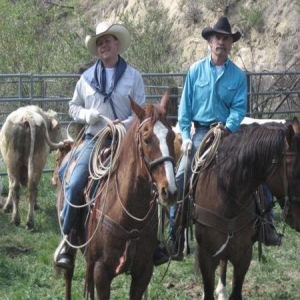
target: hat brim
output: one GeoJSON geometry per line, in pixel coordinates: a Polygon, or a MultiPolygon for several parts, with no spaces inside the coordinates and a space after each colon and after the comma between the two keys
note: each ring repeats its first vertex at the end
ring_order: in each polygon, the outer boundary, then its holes
{"type": "Polygon", "coordinates": [[[115,24],[111,26],[106,30],[98,34],[94,35],[90,35],[86,36],[85,43],[85,44],[87,48],[93,55],[98,56],[98,48],[96,44],[96,40],[100,37],[109,34],[109,35],[113,35],[118,39],[119,43],[119,54],[121,54],[125,52],[128,48],[130,44],[130,35],[128,30],[123,25],[117,24],[115,24]]]}
{"type": "Polygon", "coordinates": [[[202,30],[202,37],[206,40],[208,40],[211,35],[218,34],[224,34],[229,35],[233,37],[233,43],[237,41],[241,38],[241,33],[238,31],[234,33],[232,33],[220,30],[214,30],[214,29],[210,27],[207,27],[202,30]]]}

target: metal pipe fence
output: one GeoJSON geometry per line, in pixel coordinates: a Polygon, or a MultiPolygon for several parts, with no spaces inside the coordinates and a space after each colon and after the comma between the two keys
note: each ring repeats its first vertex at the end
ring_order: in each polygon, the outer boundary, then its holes
{"type": "MultiPolygon", "coordinates": [[[[80,75],[78,74],[0,74],[0,104],[2,108],[0,111],[0,123],[2,123],[5,116],[20,106],[35,104],[40,106],[44,109],[55,109],[61,117],[63,121],[68,121],[68,103],[72,97],[75,85],[80,75]]],[[[300,72],[247,72],[248,88],[248,115],[254,117],[272,117],[276,115],[288,116],[290,114],[298,114],[300,110],[299,97],[300,99],[300,72]]],[[[165,90],[169,90],[173,106],[177,107],[180,99],[186,73],[148,73],[143,75],[146,91],[146,98],[147,102],[154,102],[158,101],[165,90]]],[[[171,118],[177,116],[174,109],[170,115],[171,118]]]]}
{"type": "MultiPolygon", "coordinates": [[[[76,83],[79,78],[80,74],[0,74],[0,127],[1,127],[7,115],[21,106],[30,105],[39,105],[43,110],[52,109],[57,112],[62,124],[67,124],[71,121],[68,115],[68,102],[71,100],[76,83]]],[[[255,118],[283,118],[287,119],[295,115],[300,116],[300,72],[247,72],[248,93],[248,116],[255,118]]],[[[177,120],[177,110],[181,95],[186,75],[186,73],[149,73],[142,74],[145,84],[147,102],[158,102],[165,90],[169,90],[171,102],[169,113],[169,118],[174,125],[177,120]]]]}

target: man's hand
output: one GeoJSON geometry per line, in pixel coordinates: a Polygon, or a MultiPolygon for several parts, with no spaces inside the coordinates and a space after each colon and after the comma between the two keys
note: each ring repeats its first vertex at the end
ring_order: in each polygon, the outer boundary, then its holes
{"type": "Polygon", "coordinates": [[[225,137],[229,135],[230,133],[230,132],[227,127],[223,125],[223,124],[219,122],[217,126],[215,127],[221,129],[222,133],[222,136],[225,137]]]}
{"type": "Polygon", "coordinates": [[[89,109],[91,110],[87,110],[86,113],[85,120],[86,118],[86,123],[92,125],[99,121],[101,119],[101,115],[99,113],[96,109],[89,109]]]}
{"type": "Polygon", "coordinates": [[[190,139],[187,139],[183,140],[183,142],[181,146],[181,150],[183,153],[190,152],[192,147],[192,141],[190,139]]]}

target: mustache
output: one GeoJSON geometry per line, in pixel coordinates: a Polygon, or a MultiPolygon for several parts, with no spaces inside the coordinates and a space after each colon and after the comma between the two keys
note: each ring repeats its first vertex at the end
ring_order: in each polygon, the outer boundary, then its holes
{"type": "Polygon", "coordinates": [[[216,50],[225,50],[227,49],[223,46],[218,46],[217,45],[216,50]]]}

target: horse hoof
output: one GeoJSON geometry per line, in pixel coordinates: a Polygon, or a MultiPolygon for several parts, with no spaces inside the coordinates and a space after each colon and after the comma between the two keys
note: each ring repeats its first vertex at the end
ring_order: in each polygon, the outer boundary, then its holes
{"type": "Polygon", "coordinates": [[[3,212],[6,213],[11,213],[12,211],[12,206],[8,205],[9,206],[4,206],[3,208],[3,212]]]}
{"type": "Polygon", "coordinates": [[[26,225],[26,229],[30,231],[33,231],[34,229],[34,224],[31,222],[27,222],[26,225]]]}
{"type": "Polygon", "coordinates": [[[20,225],[20,219],[14,219],[11,221],[11,225],[12,224],[19,227],[20,225]]]}
{"type": "Polygon", "coordinates": [[[39,204],[37,203],[34,204],[34,209],[35,211],[40,209],[41,208],[39,204]]]}

